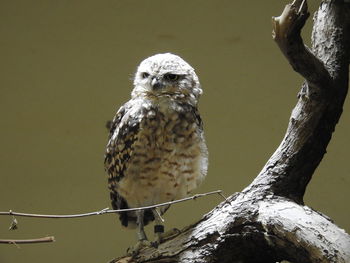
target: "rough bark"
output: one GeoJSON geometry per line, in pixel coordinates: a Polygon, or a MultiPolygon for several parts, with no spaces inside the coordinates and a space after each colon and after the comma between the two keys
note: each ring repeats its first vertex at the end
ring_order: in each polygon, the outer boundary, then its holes
{"type": "Polygon", "coordinates": [[[279,147],[253,182],[244,190],[229,197],[228,201],[220,204],[198,222],[182,230],[180,234],[160,244],[158,248],[144,248],[135,258],[123,257],[110,262],[266,262],[277,262],[283,260],[294,262],[350,262],[350,236],[337,226],[326,216],[303,205],[303,198],[307,185],[325,153],[333,132],[341,114],[348,87],[350,48],[350,3],[343,0],[323,0],[314,17],[314,26],[312,36],[312,50],[308,49],[303,43],[300,32],[309,15],[307,10],[306,1],[296,0],[292,4],[287,5],[281,16],[273,18],[274,32],[273,37],[294,70],[304,77],[305,81],[298,96],[298,102],[291,115],[286,134],[279,147]]]}

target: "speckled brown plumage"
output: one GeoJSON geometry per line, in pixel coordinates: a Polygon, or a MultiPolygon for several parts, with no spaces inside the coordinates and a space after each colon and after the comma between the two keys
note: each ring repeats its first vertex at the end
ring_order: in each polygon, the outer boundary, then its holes
{"type": "MultiPolygon", "coordinates": [[[[119,109],[110,126],[110,133],[105,156],[105,168],[109,175],[108,180],[113,209],[119,209],[151,205],[185,197],[197,187],[205,177],[207,170],[207,149],[204,138],[202,121],[198,112],[197,105],[198,99],[202,91],[197,77],[193,69],[179,57],[168,53],[153,56],[143,61],[140,65],[135,77],[132,98],[119,109]]],[[[123,226],[130,227],[136,226],[138,216],[133,212],[121,212],[120,217],[123,226]]],[[[154,220],[154,213],[150,210],[144,212],[143,219],[144,224],[154,220]]],[[[162,207],[159,212],[164,213],[168,207],[162,207]]]]}

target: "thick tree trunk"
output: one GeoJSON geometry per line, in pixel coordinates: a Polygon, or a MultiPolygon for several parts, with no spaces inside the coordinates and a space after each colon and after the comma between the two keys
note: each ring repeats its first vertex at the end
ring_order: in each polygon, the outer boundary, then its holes
{"type": "Polygon", "coordinates": [[[228,201],[222,203],[195,224],[187,227],[178,235],[160,244],[158,248],[144,248],[135,258],[125,257],[113,260],[112,262],[269,262],[285,260],[304,263],[325,262],[350,262],[350,236],[332,222],[328,217],[303,205],[303,197],[308,183],[324,155],[332,134],[342,112],[343,103],[347,93],[348,85],[350,50],[350,2],[343,0],[323,0],[314,18],[314,25],[312,37],[312,51],[305,47],[299,33],[309,15],[305,0],[295,0],[292,4],[287,5],[281,16],[273,19],[275,41],[294,69],[304,77],[305,81],[299,94],[299,100],[292,113],[286,134],[281,144],[252,183],[244,190],[229,197],[228,201]]]}

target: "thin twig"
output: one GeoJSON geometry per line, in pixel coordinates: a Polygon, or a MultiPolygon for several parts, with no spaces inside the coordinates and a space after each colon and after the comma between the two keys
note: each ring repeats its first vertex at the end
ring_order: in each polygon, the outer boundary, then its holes
{"type": "Polygon", "coordinates": [[[221,192],[219,193],[218,193],[226,202],[230,203],[230,202],[225,195],[221,192]]]}
{"type": "Polygon", "coordinates": [[[56,241],[55,240],[54,236],[48,236],[50,237],[46,237],[34,239],[15,240],[11,239],[0,239],[0,244],[16,244],[14,245],[21,244],[39,243],[52,242],[56,241]]]}
{"type": "Polygon", "coordinates": [[[100,215],[110,213],[126,212],[144,210],[148,209],[152,209],[158,207],[166,206],[178,203],[187,201],[206,196],[216,194],[222,196],[222,191],[221,190],[217,190],[215,191],[193,195],[193,196],[177,200],[167,202],[150,206],[134,208],[122,209],[117,210],[113,210],[106,208],[103,209],[99,211],[79,214],[63,215],[56,215],[36,214],[16,212],[15,212],[11,210],[8,212],[0,212],[0,215],[29,217],[44,218],[74,218],[91,216],[96,215],[100,215]]]}
{"type": "Polygon", "coordinates": [[[161,215],[158,209],[154,209],[154,210],[156,213],[159,219],[163,224],[165,221],[161,215]]]}

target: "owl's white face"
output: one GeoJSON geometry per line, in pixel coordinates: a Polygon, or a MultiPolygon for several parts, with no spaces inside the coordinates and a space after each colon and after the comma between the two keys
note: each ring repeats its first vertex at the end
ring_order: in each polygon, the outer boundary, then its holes
{"type": "Polygon", "coordinates": [[[152,95],[158,96],[176,94],[184,94],[194,98],[196,101],[202,92],[198,78],[193,68],[179,56],[169,53],[162,54],[158,54],[150,57],[141,62],[136,73],[134,81],[134,89],[132,93],[132,97],[152,95]]]}

